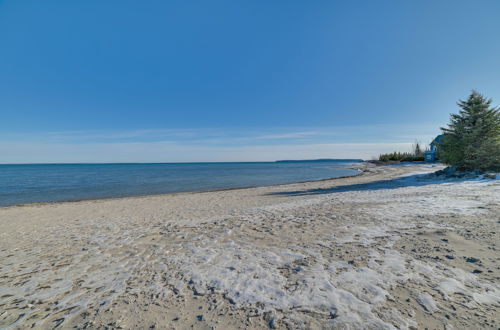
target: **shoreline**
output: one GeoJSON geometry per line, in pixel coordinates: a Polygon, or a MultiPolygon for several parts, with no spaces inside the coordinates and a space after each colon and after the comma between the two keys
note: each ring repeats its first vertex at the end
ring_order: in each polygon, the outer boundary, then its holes
{"type": "Polygon", "coordinates": [[[441,181],[419,176],[437,169],[420,165],[404,166],[370,166],[360,175],[338,179],[219,191],[182,193],[76,202],[51,203],[0,208],[0,304],[0,327],[19,329],[32,326],[36,328],[177,328],[275,328],[362,328],[367,325],[382,328],[499,328],[500,294],[498,260],[500,235],[497,220],[500,216],[500,184],[499,180],[441,181]],[[477,315],[470,316],[471,307],[477,315]]]}
{"type": "Polygon", "coordinates": [[[165,193],[151,194],[116,197],[111,197],[97,198],[73,200],[45,202],[38,202],[24,203],[4,206],[0,206],[0,209],[6,208],[17,207],[34,206],[38,205],[42,206],[55,204],[66,203],[91,202],[95,202],[120,199],[139,198],[144,198],[158,196],[163,196],[185,194],[205,193],[212,192],[227,191],[238,190],[267,187],[282,186],[305,183],[321,182],[360,176],[365,174],[365,171],[359,167],[354,168],[346,167],[333,167],[333,168],[357,170],[358,173],[351,175],[315,180],[301,181],[288,183],[264,185],[227,188],[216,189],[200,190],[165,193]]]}

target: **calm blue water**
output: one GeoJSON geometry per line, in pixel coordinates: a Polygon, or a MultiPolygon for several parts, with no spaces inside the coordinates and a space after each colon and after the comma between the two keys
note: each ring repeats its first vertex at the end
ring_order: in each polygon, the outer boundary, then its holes
{"type": "Polygon", "coordinates": [[[261,162],[257,163],[176,163],[154,164],[46,164],[24,165],[0,165],[0,206],[5,206],[36,202],[74,201],[78,200],[147,195],[167,193],[270,185],[331,178],[356,174],[355,170],[331,167],[343,167],[353,164],[357,160],[329,160],[327,161],[261,162]]]}

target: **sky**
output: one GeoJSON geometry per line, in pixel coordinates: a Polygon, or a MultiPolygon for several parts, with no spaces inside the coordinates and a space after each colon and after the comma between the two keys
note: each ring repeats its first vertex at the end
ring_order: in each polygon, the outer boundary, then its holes
{"type": "Polygon", "coordinates": [[[448,122],[449,114],[458,111],[456,104],[474,89],[493,99],[494,106],[500,104],[500,0],[461,0],[229,1],[131,1],[127,0],[33,1],[0,0],[0,163],[246,161],[312,158],[372,158],[383,152],[396,150],[407,151],[416,140],[428,144],[448,122]]]}

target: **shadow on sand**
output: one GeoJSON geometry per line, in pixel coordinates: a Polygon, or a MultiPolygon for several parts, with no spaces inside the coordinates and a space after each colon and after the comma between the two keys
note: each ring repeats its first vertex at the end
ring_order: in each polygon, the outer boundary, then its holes
{"type": "Polygon", "coordinates": [[[329,188],[323,188],[289,191],[270,193],[266,195],[283,196],[296,196],[313,195],[328,194],[340,192],[360,191],[394,189],[403,187],[418,186],[423,186],[433,184],[439,184],[468,181],[465,179],[438,179],[427,174],[419,174],[398,178],[359,184],[345,185],[337,186],[329,188]]]}

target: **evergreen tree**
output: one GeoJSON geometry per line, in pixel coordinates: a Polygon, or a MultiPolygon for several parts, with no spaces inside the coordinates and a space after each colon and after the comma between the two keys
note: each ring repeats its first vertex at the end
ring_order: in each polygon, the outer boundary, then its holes
{"type": "Polygon", "coordinates": [[[476,91],[473,91],[466,101],[459,100],[458,105],[461,108],[458,114],[451,114],[450,121],[447,128],[440,128],[443,132],[444,136],[439,146],[440,156],[444,162],[450,165],[469,170],[475,169],[484,170],[500,170],[500,112],[499,108],[491,107],[492,99],[487,99],[476,91]]]}
{"type": "Polygon", "coordinates": [[[417,140],[413,146],[413,152],[415,157],[421,157],[423,154],[422,148],[421,148],[419,140],[418,142],[417,140]]]}

